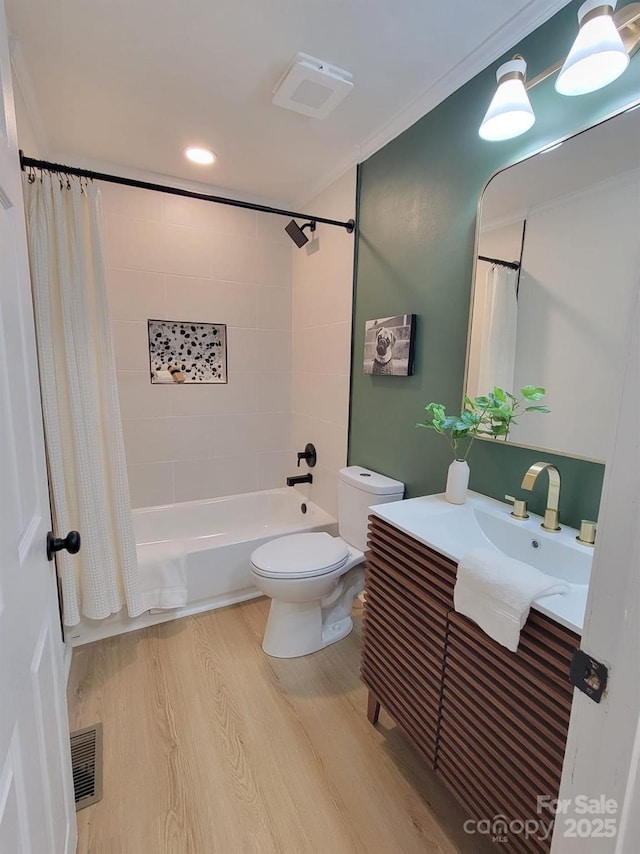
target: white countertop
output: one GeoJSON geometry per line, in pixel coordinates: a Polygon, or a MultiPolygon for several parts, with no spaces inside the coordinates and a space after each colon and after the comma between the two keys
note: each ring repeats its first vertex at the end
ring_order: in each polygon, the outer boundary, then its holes
{"type": "Polygon", "coordinates": [[[531,513],[529,520],[512,520],[509,505],[470,491],[464,505],[454,505],[447,502],[442,494],[371,506],[371,512],[400,530],[456,562],[472,549],[480,547],[499,547],[485,533],[481,525],[495,527],[500,534],[507,534],[499,549],[506,554],[535,566],[548,574],[564,578],[570,585],[569,593],[542,597],[534,601],[532,607],[580,635],[583,627],[593,547],[580,545],[575,539],[577,531],[561,524],[562,530],[556,533],[545,532],[540,526],[541,517],[531,513]]]}

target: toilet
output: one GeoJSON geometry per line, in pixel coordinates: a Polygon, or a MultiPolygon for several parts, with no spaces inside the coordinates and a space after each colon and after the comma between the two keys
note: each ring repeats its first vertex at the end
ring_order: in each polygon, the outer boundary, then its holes
{"type": "Polygon", "coordinates": [[[324,532],[301,533],[277,538],[257,548],[251,555],[251,569],[255,586],[272,600],[262,646],[267,655],[280,658],[300,657],[315,652],[346,637],[353,628],[351,613],[354,597],[364,589],[364,550],[366,546],[369,509],[371,505],[402,500],[405,484],[358,466],[351,466],[339,470],[338,501],[338,538],[324,532]]]}

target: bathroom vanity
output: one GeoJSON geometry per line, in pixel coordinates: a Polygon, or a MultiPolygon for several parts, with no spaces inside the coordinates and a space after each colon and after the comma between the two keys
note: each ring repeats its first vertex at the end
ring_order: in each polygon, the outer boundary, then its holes
{"type": "MultiPolygon", "coordinates": [[[[556,561],[566,543],[572,592],[565,597],[549,596],[535,605],[522,632],[518,653],[511,653],[480,630],[474,623],[452,609],[457,562],[466,550],[488,540],[476,521],[485,511],[499,530],[500,514],[509,514],[506,505],[473,494],[467,507],[453,509],[439,495],[402,502],[391,508],[372,508],[366,568],[366,592],[361,675],[369,690],[368,717],[375,724],[381,704],[396,721],[473,819],[541,820],[548,829],[553,818],[549,812],[538,813],[537,796],[558,797],[573,691],[568,679],[570,660],[579,643],[588,581],[579,572],[590,567],[590,549],[569,543],[569,531],[559,543],[539,532],[539,517],[532,518],[514,534],[514,546],[507,544],[506,551],[536,542],[535,553],[560,549],[552,555],[556,561]],[[446,554],[428,544],[439,537],[446,554]]],[[[507,851],[548,852],[551,840],[510,833],[505,841],[507,851]]]]}

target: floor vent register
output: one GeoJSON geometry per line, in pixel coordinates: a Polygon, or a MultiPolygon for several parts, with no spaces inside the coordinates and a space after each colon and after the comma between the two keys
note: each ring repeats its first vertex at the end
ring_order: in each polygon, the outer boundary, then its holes
{"type": "Polygon", "coordinates": [[[76,811],[102,800],[102,723],[91,726],[71,733],[70,738],[72,765],[76,811]]]}

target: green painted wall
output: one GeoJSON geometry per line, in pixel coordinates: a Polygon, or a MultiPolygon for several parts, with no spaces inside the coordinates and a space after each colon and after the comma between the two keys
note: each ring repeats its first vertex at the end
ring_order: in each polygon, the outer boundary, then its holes
{"type": "MultiPolygon", "coordinates": [[[[446,441],[429,431],[414,428],[428,402],[436,399],[453,408],[460,406],[464,372],[477,202],[488,179],[496,171],[555,140],[583,129],[640,97],[640,53],[620,79],[599,92],[573,99],[555,94],[553,77],[530,92],[537,120],[532,130],[518,139],[492,144],[479,139],[478,128],[495,88],[496,62],[364,163],[359,174],[359,226],[355,291],[349,460],[405,481],[408,497],[443,491],[450,452],[446,441]],[[361,370],[365,320],[407,312],[419,315],[415,376],[401,379],[363,375],[361,370]]],[[[562,476],[561,519],[577,527],[581,518],[597,518],[604,466],[550,454],[478,442],[470,453],[471,488],[502,500],[505,492],[518,493],[522,474],[531,463],[543,457],[557,464],[562,476]]],[[[576,14],[580,3],[576,0],[504,56],[504,62],[517,52],[526,57],[530,78],[567,54],[577,28],[576,14]]],[[[543,511],[547,483],[538,483],[530,505],[535,512],[543,511]]]]}

